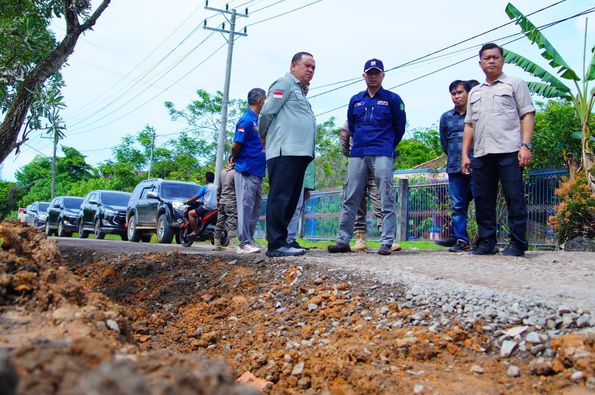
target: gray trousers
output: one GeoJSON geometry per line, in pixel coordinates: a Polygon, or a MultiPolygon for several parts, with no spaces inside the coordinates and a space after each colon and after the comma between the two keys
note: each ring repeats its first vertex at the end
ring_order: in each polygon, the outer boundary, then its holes
{"type": "Polygon", "coordinates": [[[224,204],[226,203],[220,205],[219,211],[217,216],[217,220],[214,237],[217,239],[221,240],[224,229],[227,229],[229,241],[236,237],[237,221],[237,209],[236,204],[232,203],[224,204]]]}
{"type": "Polygon", "coordinates": [[[393,243],[396,229],[396,206],[394,196],[394,191],[393,172],[394,160],[392,157],[380,156],[367,156],[365,157],[350,157],[348,164],[348,181],[345,193],[345,199],[341,211],[338,237],[336,242],[348,244],[351,239],[353,234],[356,213],[361,203],[366,185],[368,176],[373,173],[380,196],[382,221],[381,224],[381,244],[391,245],[393,243]]]}
{"type": "Polygon", "coordinates": [[[235,171],[234,178],[236,194],[237,208],[237,220],[238,218],[237,234],[240,246],[251,244],[254,240],[254,235],[259,216],[262,198],[262,178],[254,175],[245,174],[235,171]]]}
{"type": "Polygon", "coordinates": [[[362,199],[356,214],[354,231],[367,233],[367,208],[368,198],[372,203],[372,209],[376,225],[379,228],[382,220],[382,209],[380,195],[377,187],[374,175],[370,173],[367,179],[366,186],[364,190],[364,196],[362,199]]]}

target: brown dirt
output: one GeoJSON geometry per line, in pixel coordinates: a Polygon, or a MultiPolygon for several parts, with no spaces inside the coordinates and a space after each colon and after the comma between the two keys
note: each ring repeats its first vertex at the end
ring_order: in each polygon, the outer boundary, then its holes
{"type": "Polygon", "coordinates": [[[100,256],[88,250],[65,249],[63,258],[53,241],[29,227],[9,222],[0,224],[0,237],[3,241],[0,257],[0,348],[9,358],[0,358],[0,393],[9,393],[10,377],[18,376],[17,394],[104,394],[169,393],[233,394],[253,393],[255,387],[272,394],[327,393],[339,394],[452,393],[462,394],[541,393],[587,393],[586,381],[595,374],[595,336],[573,333],[550,341],[557,357],[540,361],[515,357],[501,359],[479,324],[467,332],[456,320],[444,331],[433,332],[426,327],[402,327],[413,314],[431,314],[398,307],[405,290],[352,279],[336,271],[325,271],[307,264],[297,266],[289,259],[266,260],[262,257],[217,258],[212,256],[191,256],[175,252],[100,256]],[[506,372],[510,363],[520,367],[520,377],[508,377],[506,372]],[[583,377],[573,382],[570,377],[575,370],[583,371],[583,377]],[[251,385],[235,384],[238,377],[251,385]]]}

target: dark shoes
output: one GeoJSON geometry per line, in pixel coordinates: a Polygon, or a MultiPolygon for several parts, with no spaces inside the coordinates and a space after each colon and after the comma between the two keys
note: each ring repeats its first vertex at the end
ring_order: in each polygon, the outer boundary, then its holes
{"type": "Polygon", "coordinates": [[[515,244],[509,244],[500,254],[504,256],[515,256],[517,257],[524,256],[524,250],[515,244]]]}
{"type": "Polygon", "coordinates": [[[391,245],[387,244],[382,244],[379,249],[378,252],[379,255],[388,256],[386,255],[391,255],[391,245]]]}
{"type": "Polygon", "coordinates": [[[473,255],[493,255],[498,253],[499,249],[496,247],[490,247],[483,245],[477,245],[472,248],[470,252],[473,255]]]}
{"type": "Polygon", "coordinates": [[[441,240],[439,240],[435,241],[435,244],[445,247],[452,247],[456,245],[457,241],[457,239],[452,236],[449,236],[448,238],[441,240]]]}
{"type": "Polygon", "coordinates": [[[470,247],[469,243],[468,243],[463,240],[459,239],[454,246],[450,247],[448,251],[451,252],[462,252],[467,251],[471,248],[470,247]]]}
{"type": "Polygon", "coordinates": [[[342,253],[351,252],[351,248],[348,244],[338,243],[334,244],[336,245],[329,245],[328,248],[328,252],[331,253],[342,253]]]}
{"type": "Polygon", "coordinates": [[[300,256],[305,254],[307,250],[283,246],[273,250],[267,250],[266,255],[268,257],[279,257],[296,256],[300,256]]]}
{"type": "Polygon", "coordinates": [[[298,249],[302,249],[307,250],[310,248],[302,247],[295,239],[293,242],[289,244],[289,246],[298,249]]]}

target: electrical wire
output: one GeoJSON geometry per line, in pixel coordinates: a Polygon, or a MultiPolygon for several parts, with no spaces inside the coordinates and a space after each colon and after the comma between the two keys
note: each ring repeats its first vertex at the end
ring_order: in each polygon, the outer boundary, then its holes
{"type": "MultiPolygon", "coordinates": [[[[256,22],[245,25],[244,28],[245,28],[259,24],[268,21],[275,19],[288,14],[305,8],[313,5],[322,1],[323,0],[316,0],[312,2],[285,12],[256,22]]],[[[276,4],[286,0],[282,0],[276,3],[274,4],[276,4]]]]}

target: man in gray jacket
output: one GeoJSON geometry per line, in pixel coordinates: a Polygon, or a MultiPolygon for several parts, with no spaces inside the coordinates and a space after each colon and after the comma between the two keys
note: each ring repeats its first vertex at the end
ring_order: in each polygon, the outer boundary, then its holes
{"type": "Polygon", "coordinates": [[[260,114],[259,127],[260,137],[266,141],[266,160],[269,179],[269,191],[266,212],[266,229],[268,245],[267,257],[295,256],[303,255],[307,250],[292,247],[287,244],[287,229],[294,212],[301,193],[305,171],[314,156],[316,122],[310,105],[303,92],[303,86],[309,84],[314,74],[315,64],[313,56],[306,52],[298,52],[292,58],[290,72],[273,83],[269,89],[266,101],[260,114]]]}

